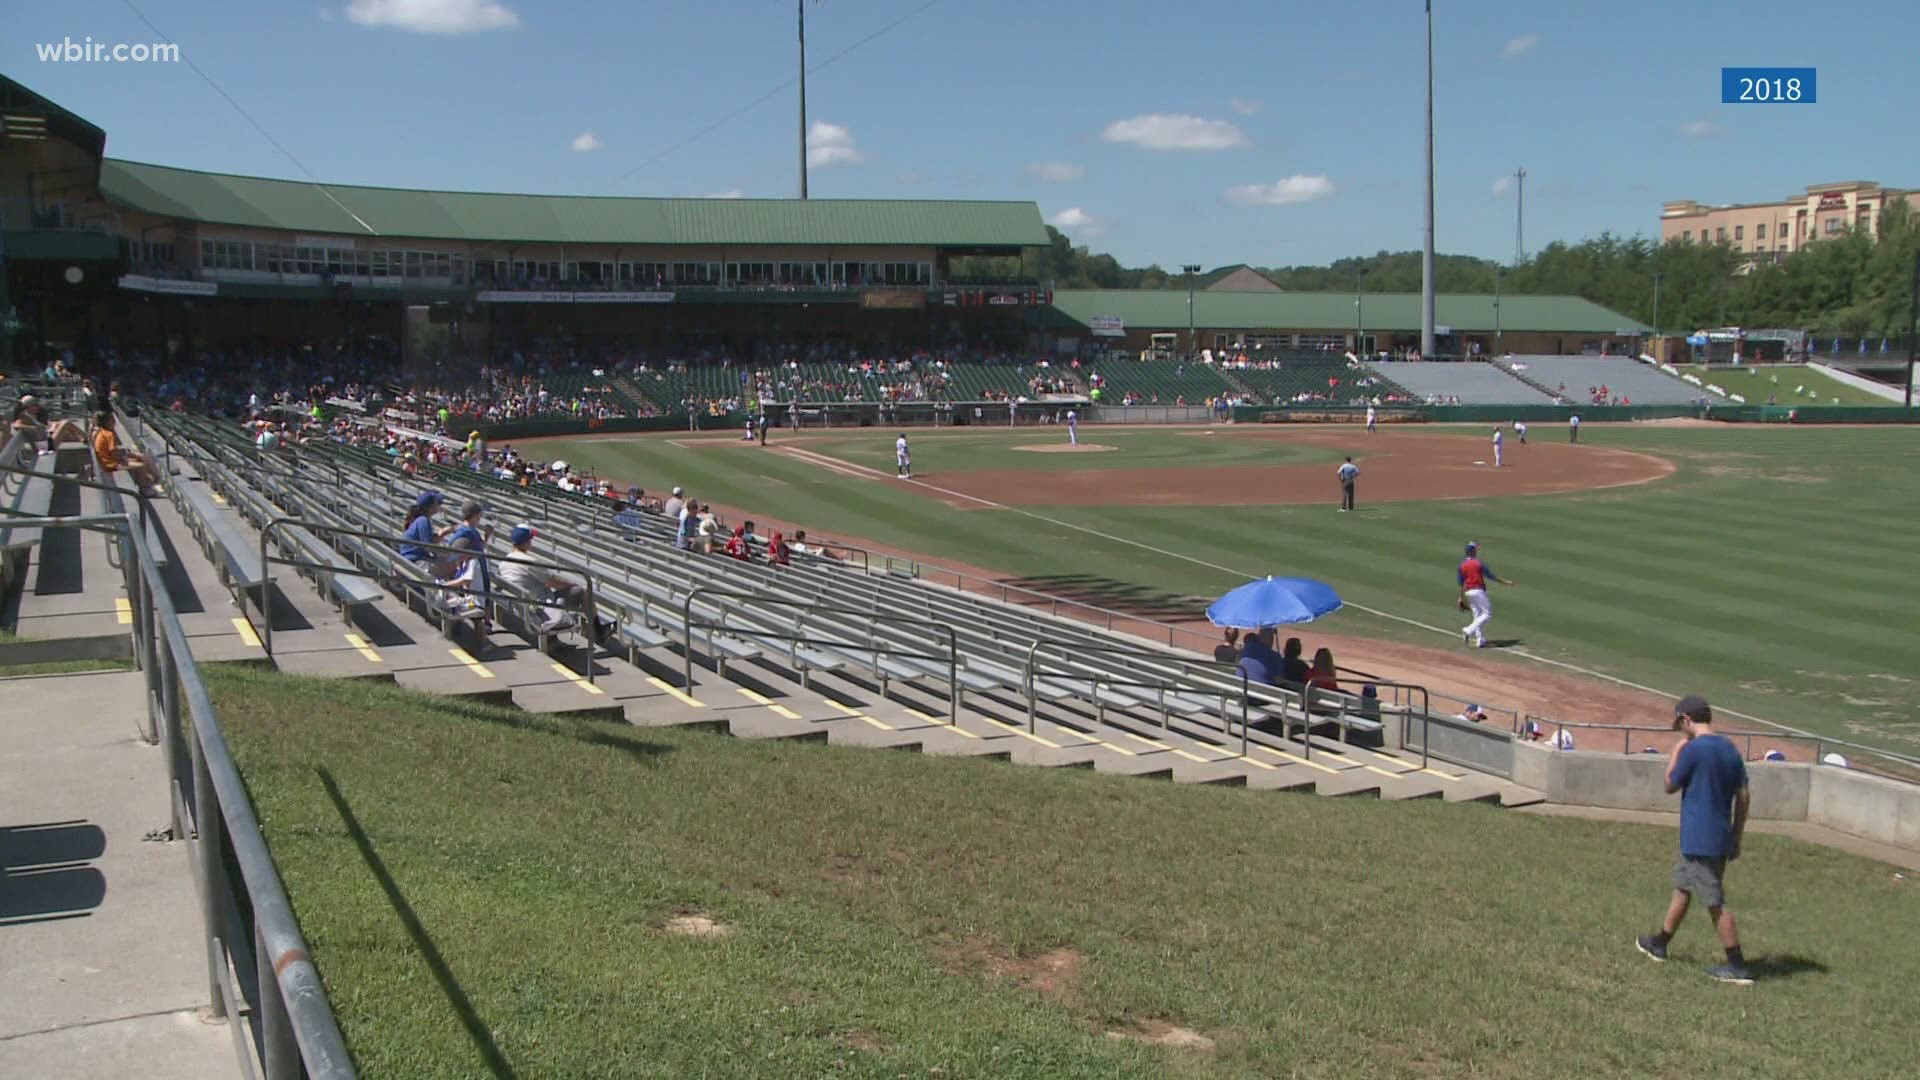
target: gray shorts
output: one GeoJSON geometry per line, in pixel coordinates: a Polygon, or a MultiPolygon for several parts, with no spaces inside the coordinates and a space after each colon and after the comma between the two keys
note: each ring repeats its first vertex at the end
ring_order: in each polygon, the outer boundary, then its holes
{"type": "Polygon", "coordinates": [[[1723,881],[1726,860],[1722,857],[1711,857],[1682,855],[1676,863],[1673,872],[1673,886],[1675,890],[1687,893],[1709,907],[1716,908],[1724,905],[1723,881]]]}

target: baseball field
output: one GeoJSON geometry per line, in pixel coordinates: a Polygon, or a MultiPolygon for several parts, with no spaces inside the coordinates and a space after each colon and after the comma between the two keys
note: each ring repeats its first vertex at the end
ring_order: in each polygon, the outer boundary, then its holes
{"type": "Polygon", "coordinates": [[[912,431],[914,482],[894,480],[893,430],[861,428],[776,436],[764,449],[722,433],[545,441],[528,452],[656,491],[677,484],[734,512],[896,552],[1170,622],[1197,621],[1205,600],[1254,575],[1307,575],[1334,583],[1349,607],[1306,631],[1312,645],[1331,642],[1342,665],[1427,684],[1454,700],[1586,723],[1664,723],[1664,697],[1702,691],[1742,726],[1765,730],[1761,721],[1912,753],[1920,744],[1920,585],[1911,554],[1920,516],[1920,430],[1910,427],[1737,426],[1686,422],[1587,426],[1575,447],[1562,426],[1535,425],[1526,446],[1508,431],[1502,469],[1491,466],[1491,428],[1386,427],[1371,437],[1356,427],[1258,425],[1080,430],[1081,447],[1069,448],[1064,427],[912,431]],[[1468,539],[1514,587],[1495,590],[1490,650],[1462,647],[1453,569],[1468,539]],[[1336,463],[1351,453],[1361,468],[1358,512],[1337,513],[1336,463]]]}

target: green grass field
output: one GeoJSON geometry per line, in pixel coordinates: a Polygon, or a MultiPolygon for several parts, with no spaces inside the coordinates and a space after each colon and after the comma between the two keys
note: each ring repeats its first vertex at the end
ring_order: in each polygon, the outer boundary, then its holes
{"type": "Polygon", "coordinates": [[[1805,365],[1764,365],[1739,368],[1688,366],[1680,368],[1730,392],[1746,396],[1748,404],[1764,404],[1771,394],[1782,405],[1828,405],[1898,407],[1898,403],[1858,389],[1805,365]]]}
{"type": "Polygon", "coordinates": [[[1883,865],[1776,837],[1752,836],[1728,880],[1759,985],[1715,986],[1698,971],[1718,955],[1697,917],[1675,939],[1673,962],[1650,964],[1631,944],[1663,911],[1674,844],[1672,831],[1434,803],[1386,803],[1159,785],[1093,774],[557,721],[358,683],[327,683],[222,667],[207,679],[362,1077],[1125,1077],[1706,1075],[1895,1076],[1912,1070],[1913,959],[1896,934],[1916,916],[1914,886],[1883,865]],[[1189,1028],[1211,1047],[1149,1045],[1108,1032],[1159,1032],[1189,1028]],[[671,933],[690,914],[732,929],[722,938],[671,933]]]}
{"type": "MultiPolygon", "coordinates": [[[[1463,539],[1477,538],[1498,570],[1524,587],[1500,593],[1498,633],[1522,639],[1526,651],[1673,692],[1703,691],[1719,705],[1809,730],[1912,752],[1920,745],[1920,582],[1910,554],[1920,525],[1920,428],[1588,426],[1584,442],[1656,453],[1677,463],[1677,473],[1655,484],[1586,494],[1388,504],[1341,516],[1322,505],[1214,508],[953,509],[915,492],[847,477],[758,448],[685,448],[658,437],[540,444],[537,450],[655,490],[683,483],[695,496],[801,522],[817,535],[867,540],[1027,577],[1082,576],[1168,593],[1211,597],[1253,575],[1297,574],[1330,580],[1349,601],[1440,629],[1438,633],[1348,608],[1328,624],[1336,631],[1434,645],[1457,641],[1452,569],[1463,539]]],[[[1087,438],[1125,446],[1118,452],[1083,455],[1008,454],[981,438],[1021,444],[1056,437],[1054,432],[920,434],[914,441],[917,468],[1000,467],[1010,457],[1053,467],[1117,468],[1150,460],[1160,466],[1228,451],[1234,440],[1194,438],[1180,430],[1105,433],[1089,427],[1087,438]]],[[[824,435],[834,451],[867,464],[890,464],[890,431],[824,435]]]]}
{"type": "MultiPolygon", "coordinates": [[[[1317,446],[1281,445],[1240,439],[1207,437],[1203,429],[1183,429],[1175,436],[1161,430],[1080,428],[1081,443],[1114,447],[1110,452],[1039,453],[1016,448],[1067,445],[1068,435],[1063,425],[1045,427],[941,433],[936,437],[921,437],[924,433],[909,433],[916,475],[967,470],[1070,470],[1103,471],[1119,469],[1221,467],[1255,465],[1292,465],[1339,462],[1343,454],[1317,446]]],[[[877,438],[871,433],[837,436],[830,434],[803,441],[808,449],[888,472],[894,470],[895,458],[891,437],[877,438]]]]}

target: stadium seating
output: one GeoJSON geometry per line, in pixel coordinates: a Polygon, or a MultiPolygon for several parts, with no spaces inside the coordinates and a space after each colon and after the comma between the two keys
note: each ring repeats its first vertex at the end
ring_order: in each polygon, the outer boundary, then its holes
{"type": "Polygon", "coordinates": [[[1369,365],[1375,371],[1404,388],[1416,400],[1457,398],[1463,404],[1550,404],[1553,399],[1492,364],[1484,362],[1376,362],[1369,365]]]}
{"type": "Polygon", "coordinates": [[[1269,368],[1228,368],[1221,371],[1225,380],[1240,384],[1266,404],[1286,403],[1304,394],[1335,404],[1351,403],[1361,398],[1386,398],[1406,392],[1391,377],[1377,371],[1355,370],[1342,358],[1330,358],[1321,352],[1294,356],[1280,361],[1280,366],[1269,368]],[[1377,381],[1363,385],[1359,380],[1367,378],[1377,381]]]}
{"type": "MultiPolygon", "coordinates": [[[[1468,773],[1456,780],[1425,773],[1393,747],[1397,720],[1345,698],[1328,714],[1303,712],[1298,696],[1271,689],[1248,693],[1242,729],[1242,686],[1232,671],[1083,622],[920,582],[890,570],[802,556],[789,569],[677,551],[666,519],[548,487],[522,488],[461,469],[439,468],[409,479],[378,452],[320,443],[263,455],[226,425],[167,415],[154,423],[194,475],[173,485],[208,484],[256,530],[271,514],[295,514],[346,561],[380,573],[392,599],[419,610],[432,602],[432,585],[404,579],[388,543],[333,536],[327,526],[393,535],[417,490],[435,485],[453,502],[479,497],[498,526],[529,520],[541,529],[538,556],[592,569],[598,610],[619,620],[624,661],[588,650],[567,658],[568,667],[591,665],[616,699],[693,666],[696,676],[680,693],[690,699],[778,691],[789,715],[833,715],[836,742],[847,732],[952,753],[1012,752],[1022,760],[1262,787],[1305,785],[1328,793],[1370,789],[1386,796],[1494,800],[1522,795],[1503,781],[1468,773]],[[1380,744],[1364,762],[1348,741],[1380,744]],[[1043,659],[1030,681],[1026,664],[1034,651],[1043,659]]],[[[449,626],[480,657],[516,654],[485,628],[449,626]]],[[[634,705],[623,712],[634,723],[715,721],[712,711],[691,718],[678,705],[657,715],[634,705]]],[[[316,581],[349,580],[331,562],[288,540],[281,550],[306,550],[316,581]]],[[[757,710],[754,722],[817,736],[826,720],[773,720],[757,710]]],[[[205,500],[179,501],[183,513],[202,514],[205,500]]],[[[506,557],[503,526],[489,553],[506,557]]],[[[300,631],[277,630],[292,649],[300,631]]],[[[631,693],[663,698],[653,687],[631,693]]]]}
{"type": "Polygon", "coordinates": [[[1708,395],[1704,390],[1661,372],[1658,368],[1633,358],[1617,356],[1568,356],[1516,355],[1509,360],[1522,366],[1526,375],[1543,386],[1557,388],[1564,384],[1566,401],[1576,405],[1588,403],[1588,389],[1606,386],[1615,403],[1624,398],[1633,404],[1656,405],[1688,405],[1708,395]]]}
{"type": "Polygon", "coordinates": [[[1117,404],[1129,390],[1139,392],[1145,404],[1171,405],[1183,398],[1188,405],[1202,405],[1209,399],[1231,394],[1234,389],[1214,367],[1202,364],[1165,361],[1107,360],[1081,372],[1083,381],[1095,370],[1103,379],[1102,404],[1117,404]]]}

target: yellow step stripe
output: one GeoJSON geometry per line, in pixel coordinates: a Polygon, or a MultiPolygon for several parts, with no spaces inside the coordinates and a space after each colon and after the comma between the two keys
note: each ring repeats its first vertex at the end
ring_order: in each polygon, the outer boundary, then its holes
{"type": "Polygon", "coordinates": [[[774,712],[785,719],[796,720],[802,719],[800,714],[781,704],[776,703],[755,691],[744,687],[736,687],[737,692],[774,712]]]}
{"type": "Polygon", "coordinates": [[[465,666],[478,677],[484,679],[495,679],[494,673],[463,649],[455,647],[448,650],[450,655],[465,666]]]}
{"type": "Polygon", "coordinates": [[[245,644],[251,647],[258,648],[263,644],[251,625],[246,618],[236,616],[230,620],[237,634],[245,644]]]}
{"type": "Polygon", "coordinates": [[[955,733],[968,738],[978,740],[980,736],[961,727],[957,722],[949,722],[914,708],[907,707],[906,711],[915,716],[930,723],[942,726],[955,733]]]}
{"type": "Polygon", "coordinates": [[[556,672],[566,677],[577,686],[588,693],[594,695],[604,695],[604,691],[593,684],[586,678],[559,661],[555,661],[550,665],[556,672]]]}
{"type": "Polygon", "coordinates": [[[1298,764],[1302,764],[1326,773],[1336,774],[1342,770],[1329,767],[1289,753],[1264,746],[1257,746],[1256,748],[1270,755],[1298,764]]]}
{"type": "Polygon", "coordinates": [[[121,625],[131,625],[133,619],[130,601],[125,597],[115,599],[117,623],[121,625]]]}
{"type": "Polygon", "coordinates": [[[1014,734],[1049,748],[1060,749],[1060,744],[1030,732],[1021,727],[1003,722],[989,717],[983,717],[987,722],[1014,734]]]}
{"type": "Polygon", "coordinates": [[[704,707],[704,703],[657,677],[653,676],[646,676],[647,680],[650,684],[678,700],[682,703],[692,707],[704,707]]]}
{"type": "Polygon", "coordinates": [[[364,639],[359,635],[350,633],[344,635],[346,642],[371,663],[381,663],[382,659],[378,652],[364,639]]]}

